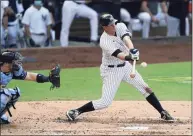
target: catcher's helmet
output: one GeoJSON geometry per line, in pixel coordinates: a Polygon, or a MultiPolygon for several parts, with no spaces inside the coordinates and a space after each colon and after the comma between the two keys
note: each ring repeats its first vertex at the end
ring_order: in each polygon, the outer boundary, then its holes
{"type": "Polygon", "coordinates": [[[18,64],[22,64],[23,57],[22,56],[19,52],[9,51],[10,50],[2,52],[1,56],[7,56],[8,59],[4,60],[1,60],[1,63],[12,63],[14,61],[18,63],[18,64]]]}
{"type": "Polygon", "coordinates": [[[108,26],[114,24],[116,21],[112,15],[110,14],[104,14],[100,16],[100,22],[101,26],[108,26]]]}

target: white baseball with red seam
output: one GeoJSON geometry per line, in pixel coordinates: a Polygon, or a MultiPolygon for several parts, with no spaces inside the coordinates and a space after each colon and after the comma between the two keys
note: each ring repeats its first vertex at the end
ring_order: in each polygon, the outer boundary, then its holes
{"type": "Polygon", "coordinates": [[[145,62],[143,62],[139,65],[145,68],[146,66],[147,68],[147,63],[145,62]]]}

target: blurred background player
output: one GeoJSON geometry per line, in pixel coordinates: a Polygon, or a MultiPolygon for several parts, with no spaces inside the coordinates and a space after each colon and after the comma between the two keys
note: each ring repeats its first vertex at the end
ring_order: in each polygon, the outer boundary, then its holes
{"type": "Polygon", "coordinates": [[[29,42],[28,43],[33,47],[43,47],[47,46],[47,42],[46,42],[50,37],[51,31],[50,33],[51,28],[52,20],[51,20],[49,11],[44,6],[43,8],[43,4],[42,0],[34,0],[33,5],[28,8],[25,12],[22,22],[25,26],[25,30],[27,38],[29,42]]]}
{"type": "Polygon", "coordinates": [[[166,2],[169,2],[168,12],[167,21],[167,27],[168,31],[167,36],[169,37],[182,36],[189,35],[189,22],[188,17],[189,13],[188,9],[190,0],[177,0],[179,1],[166,0],[166,2]]]}
{"type": "Polygon", "coordinates": [[[148,13],[146,12],[141,12],[142,5],[144,1],[145,0],[140,0],[142,1],[132,1],[125,3],[127,2],[122,3],[121,7],[127,10],[122,11],[122,18],[128,18],[128,21],[130,17],[132,19],[130,23],[131,27],[130,25],[130,30],[142,30],[142,38],[148,38],[149,36],[149,28],[150,30],[149,26],[151,19],[148,13]],[[141,27],[140,25],[134,25],[138,23],[142,23],[141,27]]]}
{"type": "Polygon", "coordinates": [[[90,41],[95,44],[97,44],[98,36],[98,15],[96,11],[86,5],[86,0],[75,0],[71,1],[64,1],[62,9],[62,25],[60,39],[61,46],[64,47],[68,46],[69,42],[69,33],[70,27],[72,22],[75,17],[80,17],[89,18],[90,22],[90,28],[91,32],[90,41]]]}
{"type": "Polygon", "coordinates": [[[153,24],[151,25],[155,27],[158,26],[166,26],[167,24],[167,12],[168,8],[167,10],[167,5],[165,1],[161,0],[157,1],[146,0],[142,2],[142,12],[144,12],[149,13],[145,15],[147,16],[143,16],[151,19],[149,24],[148,25],[149,30],[148,34],[150,31],[150,25],[153,24]]]}
{"type": "Polygon", "coordinates": [[[1,6],[0,4],[1,8],[1,19],[0,21],[1,25],[0,23],[1,27],[0,31],[1,35],[1,46],[5,47],[5,42],[7,38],[8,34],[8,16],[12,16],[14,14],[13,10],[9,7],[8,8],[9,4],[9,1],[7,0],[3,0],[5,1],[1,1],[1,6]]]}
{"type": "Polygon", "coordinates": [[[24,11],[23,6],[21,2],[21,0],[9,0],[9,6],[13,11],[15,13],[10,16],[8,16],[8,33],[7,44],[7,48],[17,48],[17,40],[18,34],[20,30],[18,29],[20,29],[19,26],[19,22],[18,18],[21,18],[22,16],[22,12],[24,11]]]}

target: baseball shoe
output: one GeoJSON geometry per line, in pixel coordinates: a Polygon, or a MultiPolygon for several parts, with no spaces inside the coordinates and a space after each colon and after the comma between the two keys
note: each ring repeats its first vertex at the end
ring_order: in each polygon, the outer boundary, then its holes
{"type": "Polygon", "coordinates": [[[173,122],[174,120],[174,118],[165,110],[161,112],[161,118],[166,121],[173,122]]]}
{"type": "Polygon", "coordinates": [[[66,114],[67,118],[71,121],[74,121],[80,114],[78,110],[70,110],[66,112],[66,114]]]}

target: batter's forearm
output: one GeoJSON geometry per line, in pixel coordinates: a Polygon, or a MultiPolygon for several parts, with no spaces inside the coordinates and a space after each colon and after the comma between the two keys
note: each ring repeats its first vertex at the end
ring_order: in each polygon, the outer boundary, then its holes
{"type": "Polygon", "coordinates": [[[126,54],[122,52],[118,54],[117,57],[118,58],[122,60],[125,60],[125,57],[129,54],[126,54]]]}
{"type": "Polygon", "coordinates": [[[127,53],[122,52],[122,51],[118,49],[111,55],[118,58],[121,60],[130,61],[131,61],[131,58],[129,54],[127,53]]]}
{"type": "Polygon", "coordinates": [[[133,49],[134,47],[134,46],[129,36],[125,36],[123,39],[123,40],[125,44],[129,49],[133,49]]]}

